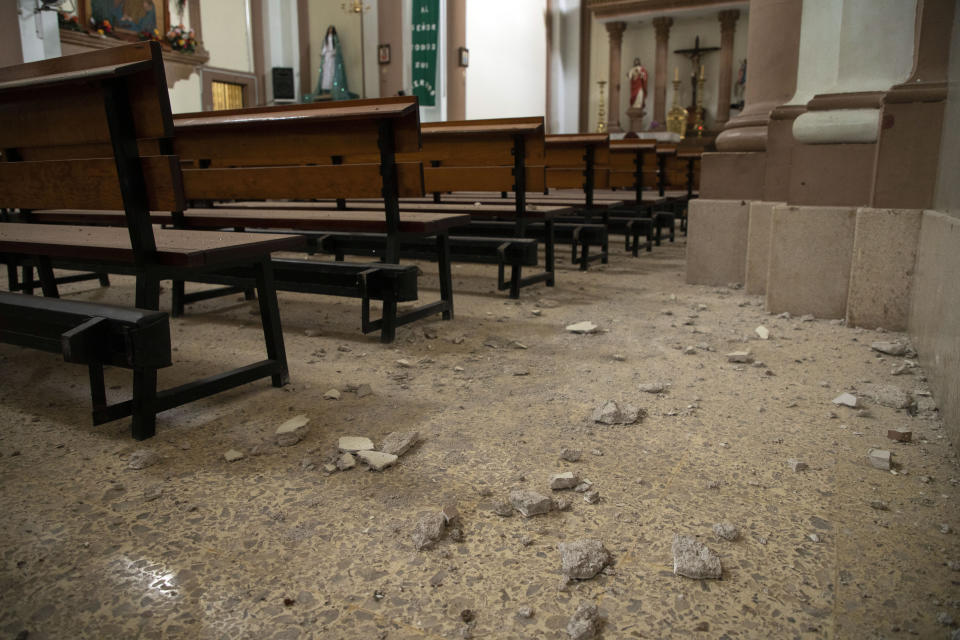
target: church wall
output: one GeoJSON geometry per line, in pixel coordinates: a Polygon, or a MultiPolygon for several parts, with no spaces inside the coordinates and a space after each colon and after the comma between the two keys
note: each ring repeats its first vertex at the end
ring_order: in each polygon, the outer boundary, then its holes
{"type": "MultiPolygon", "coordinates": [[[[588,132],[596,132],[598,123],[598,107],[600,100],[600,92],[597,82],[601,80],[608,81],[609,69],[609,38],[604,25],[591,17],[590,59],[588,109],[588,132]]],[[[609,85],[605,85],[603,95],[605,109],[609,110],[610,106],[607,102],[609,85]]]]}
{"type": "Polygon", "coordinates": [[[253,54],[250,47],[250,37],[248,27],[248,3],[244,0],[218,0],[214,2],[202,2],[203,43],[210,55],[207,65],[211,67],[253,73],[253,54]]]}
{"type": "Polygon", "coordinates": [[[956,178],[960,173],[960,156],[956,151],[960,144],[960,22],[954,21],[949,70],[949,91],[943,129],[935,202],[937,210],[924,212],[917,254],[909,330],[921,363],[927,371],[932,390],[954,445],[960,447],[960,279],[956,278],[960,270],[960,182],[956,178]]]}
{"type": "Polygon", "coordinates": [[[470,51],[470,65],[467,72],[466,115],[468,119],[507,117],[522,117],[544,115],[546,103],[546,48],[544,22],[546,0],[485,0],[481,2],[474,0],[467,2],[467,46],[470,51]]]}

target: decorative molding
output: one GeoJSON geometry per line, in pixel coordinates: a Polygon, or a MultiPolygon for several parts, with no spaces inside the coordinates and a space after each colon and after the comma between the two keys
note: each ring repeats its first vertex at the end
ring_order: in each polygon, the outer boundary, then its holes
{"type": "Polygon", "coordinates": [[[597,0],[587,0],[586,8],[598,19],[603,21],[615,19],[646,17],[649,13],[666,14],[679,13],[697,9],[712,8],[723,9],[730,8],[734,9],[745,8],[750,4],[745,0],[597,0]]]}
{"type": "Polygon", "coordinates": [[[732,35],[735,31],[737,21],[740,15],[740,11],[736,9],[724,10],[718,13],[718,19],[721,25],[721,35],[731,34],[732,35]]]}
{"type": "Polygon", "coordinates": [[[669,37],[669,33],[673,23],[673,19],[669,17],[658,17],[653,19],[652,23],[655,29],[656,38],[658,42],[662,40],[666,41],[669,37]]]}
{"type": "MultiPolygon", "coordinates": [[[[201,43],[201,48],[195,53],[185,53],[171,50],[167,47],[162,46],[162,52],[168,88],[172,88],[175,83],[187,78],[208,62],[210,55],[203,49],[201,43]]],[[[102,49],[126,45],[135,40],[107,37],[103,37],[85,32],[61,29],[60,34],[61,45],[65,45],[74,50],[65,53],[78,53],[85,49],[91,50],[102,49]]]]}

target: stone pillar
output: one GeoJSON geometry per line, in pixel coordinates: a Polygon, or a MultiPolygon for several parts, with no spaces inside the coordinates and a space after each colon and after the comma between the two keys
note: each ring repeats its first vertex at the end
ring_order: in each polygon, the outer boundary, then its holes
{"type": "Polygon", "coordinates": [[[447,0],[447,119],[451,121],[466,119],[466,78],[467,68],[459,66],[459,51],[461,47],[466,47],[466,0],[447,0]]]}
{"type": "Polygon", "coordinates": [[[667,80],[669,75],[668,60],[669,33],[674,19],[667,17],[659,17],[654,19],[652,23],[655,29],[656,37],[656,56],[654,72],[654,109],[653,120],[659,123],[658,129],[664,129],[666,122],[666,111],[665,107],[667,80]]]}
{"type": "Polygon", "coordinates": [[[740,14],[739,9],[719,11],[718,18],[721,25],[721,45],[719,75],[718,102],[715,121],[718,126],[724,125],[729,120],[732,83],[733,53],[734,39],[736,24],[740,14]]]}
{"type": "Polygon", "coordinates": [[[728,123],[716,140],[717,151],[764,151],[770,112],[791,98],[796,88],[802,5],[802,0],[751,0],[747,55],[748,65],[745,107],[742,113],[728,123]]]}
{"type": "Polygon", "coordinates": [[[608,121],[607,130],[612,133],[618,133],[623,131],[620,125],[620,96],[621,54],[622,36],[626,26],[625,22],[609,22],[605,24],[608,33],[610,45],[609,66],[608,121]]]}

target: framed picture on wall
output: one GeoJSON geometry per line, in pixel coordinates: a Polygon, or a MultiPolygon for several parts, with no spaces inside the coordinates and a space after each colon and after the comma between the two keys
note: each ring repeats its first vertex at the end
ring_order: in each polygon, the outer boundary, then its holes
{"type": "Polygon", "coordinates": [[[126,32],[138,35],[144,33],[155,34],[162,39],[170,27],[169,8],[167,0],[81,0],[77,3],[81,6],[80,15],[94,27],[99,28],[108,23],[111,31],[126,32]]]}
{"type": "Polygon", "coordinates": [[[459,47],[458,51],[459,55],[458,63],[460,67],[469,67],[469,50],[465,47],[459,47]]]}
{"type": "Polygon", "coordinates": [[[390,63],[391,59],[391,53],[389,44],[382,44],[378,46],[378,60],[379,64],[386,64],[390,63]]]}

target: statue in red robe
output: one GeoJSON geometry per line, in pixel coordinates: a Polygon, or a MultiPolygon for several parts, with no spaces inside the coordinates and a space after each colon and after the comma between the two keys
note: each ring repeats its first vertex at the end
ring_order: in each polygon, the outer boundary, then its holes
{"type": "Polygon", "coordinates": [[[647,91],[648,74],[646,69],[642,65],[640,59],[636,58],[634,61],[634,66],[628,71],[627,75],[630,81],[630,105],[632,108],[643,109],[645,102],[647,91]]]}

